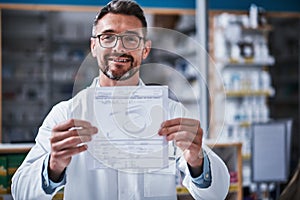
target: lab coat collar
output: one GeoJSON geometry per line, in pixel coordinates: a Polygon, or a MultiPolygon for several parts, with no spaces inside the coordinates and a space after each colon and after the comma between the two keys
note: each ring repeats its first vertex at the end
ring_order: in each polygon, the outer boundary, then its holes
{"type": "MultiPolygon", "coordinates": [[[[99,83],[99,77],[95,77],[93,80],[93,81],[89,88],[100,87],[101,87],[99,83]]],[[[138,86],[145,86],[145,84],[139,77],[139,81],[138,86]]]]}

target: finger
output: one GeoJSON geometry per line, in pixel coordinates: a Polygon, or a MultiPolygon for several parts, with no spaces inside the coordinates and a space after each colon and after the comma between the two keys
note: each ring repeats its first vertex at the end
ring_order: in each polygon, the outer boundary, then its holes
{"type": "Polygon", "coordinates": [[[168,141],[173,140],[177,141],[182,140],[184,140],[192,142],[194,139],[196,135],[185,131],[179,131],[181,132],[171,133],[173,134],[168,134],[166,138],[168,141]]]}
{"type": "Polygon", "coordinates": [[[52,146],[51,146],[54,151],[60,151],[66,149],[77,147],[80,144],[91,141],[92,139],[92,137],[90,136],[78,136],[74,137],[70,137],[52,144],[52,146]]]}
{"type": "Polygon", "coordinates": [[[177,118],[173,119],[167,120],[166,121],[162,123],[161,127],[169,127],[178,125],[195,126],[200,126],[200,124],[199,120],[187,118],[177,118]]]}
{"type": "Polygon", "coordinates": [[[179,124],[181,125],[166,126],[162,127],[158,132],[159,135],[167,135],[181,131],[192,132],[190,133],[197,134],[202,133],[202,130],[199,124],[200,124],[199,121],[196,121],[194,125],[191,125],[191,122],[189,125],[179,124]]]}
{"type": "Polygon", "coordinates": [[[75,129],[75,130],[79,136],[90,136],[96,134],[98,131],[99,130],[95,127],[92,126],[87,128],[75,129]]]}
{"type": "Polygon", "coordinates": [[[202,137],[200,135],[196,135],[192,133],[184,131],[179,131],[181,132],[175,132],[177,133],[167,135],[166,139],[169,141],[173,140],[178,141],[186,141],[191,142],[197,144],[201,144],[202,142],[202,137]]]}
{"type": "Polygon", "coordinates": [[[53,131],[64,131],[69,129],[73,127],[86,127],[86,128],[91,126],[91,124],[87,121],[75,119],[69,119],[71,120],[67,120],[67,121],[57,125],[53,128],[53,131]]]}
{"type": "Polygon", "coordinates": [[[193,133],[191,134],[196,135],[198,132],[200,128],[201,127],[195,126],[178,125],[174,126],[168,127],[165,127],[160,129],[159,132],[160,135],[167,135],[178,132],[183,131],[193,133]]]}
{"type": "Polygon", "coordinates": [[[69,158],[82,152],[87,150],[87,145],[82,145],[77,147],[61,150],[63,151],[52,152],[51,155],[52,158],[55,159],[59,160],[64,159],[69,159],[69,158]]]}
{"type": "Polygon", "coordinates": [[[50,142],[53,143],[63,140],[70,137],[75,137],[80,135],[82,136],[87,135],[92,135],[98,132],[97,128],[95,127],[89,127],[91,128],[77,129],[70,129],[66,131],[58,132],[53,132],[53,133],[50,139],[50,142]]]}
{"type": "Polygon", "coordinates": [[[177,119],[168,120],[163,123],[162,124],[160,129],[159,132],[160,135],[165,135],[169,134],[173,132],[182,131],[187,131],[192,132],[196,134],[200,128],[200,123],[198,120],[185,118],[175,118],[177,119]]]}
{"type": "Polygon", "coordinates": [[[50,142],[53,143],[63,140],[70,137],[74,137],[78,136],[78,132],[75,130],[69,130],[65,131],[61,131],[59,132],[55,131],[57,132],[52,132],[52,135],[50,139],[50,142]]]}

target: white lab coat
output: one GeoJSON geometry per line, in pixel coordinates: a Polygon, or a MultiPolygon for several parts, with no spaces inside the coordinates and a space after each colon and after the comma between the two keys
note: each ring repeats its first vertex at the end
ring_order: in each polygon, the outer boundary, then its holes
{"type": "MultiPolygon", "coordinates": [[[[64,187],[64,199],[71,200],[131,200],[146,200],[150,199],[161,200],[176,200],[175,179],[175,174],[149,173],[142,174],[121,172],[114,169],[109,168],[94,170],[89,170],[86,161],[86,156],[89,156],[89,152],[87,151],[73,157],[66,171],[66,184],[64,187]]],[[[83,90],[71,100],[59,103],[54,107],[45,119],[40,129],[36,138],[36,143],[31,150],[22,164],[14,175],[12,181],[12,194],[15,200],[35,200],[51,199],[54,195],[61,187],[56,189],[53,194],[46,194],[42,187],[42,168],[44,160],[51,150],[49,140],[52,128],[57,124],[72,118],[84,119],[89,121],[93,124],[97,124],[88,112],[92,105],[86,101],[89,93],[83,90]]],[[[207,188],[199,188],[192,182],[186,162],[182,156],[177,163],[179,170],[185,174],[183,184],[189,191],[195,199],[212,200],[219,200],[224,199],[228,191],[229,185],[229,178],[228,171],[222,160],[205,146],[204,147],[209,157],[212,181],[211,185],[207,188]]],[[[169,106],[169,117],[171,118],[187,116],[184,110],[180,103],[170,101],[169,106]]],[[[97,85],[95,80],[91,87],[97,85]]]]}

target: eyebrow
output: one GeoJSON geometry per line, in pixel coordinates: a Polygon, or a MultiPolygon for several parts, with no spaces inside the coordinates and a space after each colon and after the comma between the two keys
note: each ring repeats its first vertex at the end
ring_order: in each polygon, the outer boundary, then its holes
{"type": "MultiPolygon", "coordinates": [[[[129,34],[134,34],[139,36],[139,33],[135,31],[133,31],[127,30],[129,31],[125,31],[122,33],[129,34]]],[[[105,30],[101,33],[103,34],[104,33],[114,33],[116,32],[112,29],[107,29],[109,30],[105,30]]]]}
{"type": "Polygon", "coordinates": [[[105,30],[101,33],[114,33],[115,31],[111,29],[107,29],[109,30],[105,30]]]}
{"type": "Polygon", "coordinates": [[[135,31],[125,31],[125,33],[130,34],[135,34],[139,36],[139,33],[135,31]]]}

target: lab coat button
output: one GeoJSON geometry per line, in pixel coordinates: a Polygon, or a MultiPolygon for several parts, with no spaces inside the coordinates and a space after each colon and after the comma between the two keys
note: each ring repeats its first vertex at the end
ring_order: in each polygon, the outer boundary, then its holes
{"type": "Polygon", "coordinates": [[[207,173],[205,176],[205,178],[209,178],[209,174],[207,173]]]}

